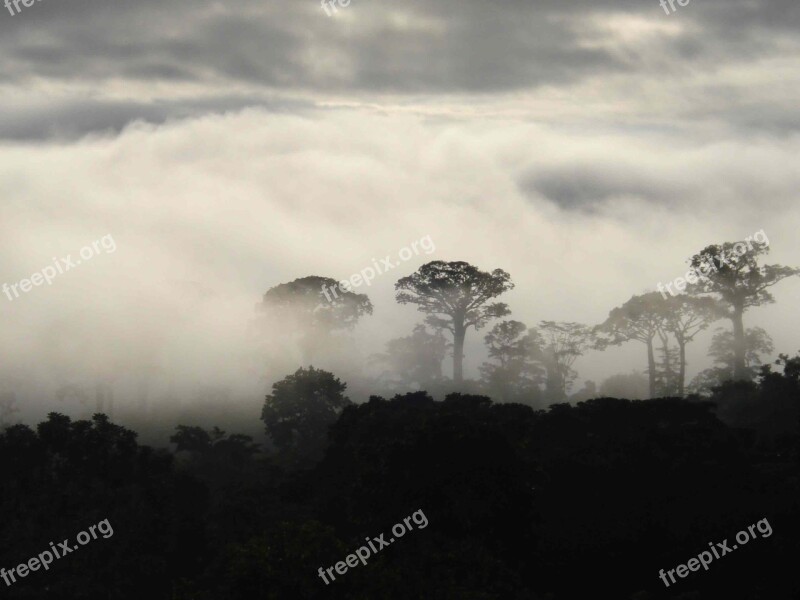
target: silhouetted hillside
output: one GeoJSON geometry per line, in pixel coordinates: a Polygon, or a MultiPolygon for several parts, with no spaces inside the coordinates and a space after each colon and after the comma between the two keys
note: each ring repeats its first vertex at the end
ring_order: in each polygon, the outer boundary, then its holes
{"type": "MultiPolygon", "coordinates": [[[[0,496],[6,516],[0,562],[9,569],[48,549],[49,542],[73,537],[90,525],[108,519],[114,535],[95,540],[3,589],[8,598],[71,598],[221,600],[246,598],[531,599],[575,600],[590,597],[780,600],[798,597],[800,586],[793,574],[800,543],[797,445],[768,453],[749,431],[720,422],[712,402],[667,398],[640,402],[603,398],[536,411],[522,404],[495,404],[485,396],[450,394],[442,403],[418,392],[346,406],[332,425],[325,455],[312,468],[290,469],[281,454],[263,454],[249,437],[180,426],[173,437],[178,457],[137,444],[135,432],[113,425],[101,414],[88,423],[53,414],[35,429],[13,425],[0,436],[0,465],[6,477],[0,496]],[[764,518],[774,531],[666,588],[659,575],[764,518]],[[318,575],[419,510],[429,524],[403,536],[327,584],[318,575]]],[[[795,375],[792,361],[785,374],[769,373],[750,391],[782,406],[798,399],[787,395],[795,375]]],[[[724,398],[725,389],[716,392],[727,405],[746,400],[724,398]]]]}

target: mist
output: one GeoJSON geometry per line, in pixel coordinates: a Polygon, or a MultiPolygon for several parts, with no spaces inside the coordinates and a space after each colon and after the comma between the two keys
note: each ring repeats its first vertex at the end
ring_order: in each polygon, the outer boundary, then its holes
{"type": "MultiPolygon", "coordinates": [[[[77,141],[30,145],[6,142],[0,150],[0,180],[3,194],[0,280],[13,284],[104,236],[113,236],[115,251],[104,250],[47,283],[2,303],[2,382],[18,396],[23,421],[36,421],[52,410],[83,417],[95,410],[94,387],[99,381],[113,386],[114,410],[130,418],[188,409],[211,389],[226,390],[225,413],[242,415],[260,404],[273,382],[303,365],[298,348],[257,320],[254,307],[269,288],[310,274],[343,280],[427,235],[436,248],[415,255],[356,291],[368,295],[376,309],[350,332],[347,353],[324,348],[314,364],[349,380],[359,401],[369,396],[364,383],[376,374],[367,361],[391,339],[407,334],[425,316],[394,301],[394,282],[430,260],[465,260],[485,270],[501,268],[509,272],[517,287],[503,297],[514,318],[532,326],[542,319],[600,323],[614,305],[685,273],[686,259],[706,244],[739,240],[763,227],[771,241],[770,263],[789,264],[800,248],[795,232],[799,210],[787,202],[797,185],[797,173],[789,168],[800,142],[784,141],[756,145],[666,143],[663,134],[566,134],[558,128],[501,121],[479,125],[431,121],[417,115],[382,115],[367,111],[319,110],[300,118],[253,109],[151,125],[133,124],[117,135],[92,135],[77,141]],[[57,389],[67,385],[84,386],[92,396],[88,403],[55,398],[57,389]],[[765,161],[794,173],[766,183],[761,180],[765,161]],[[766,212],[750,198],[767,193],[787,201],[766,212]],[[590,201],[575,187],[582,178],[591,178],[590,190],[607,190],[590,201]],[[658,162],[661,174],[623,185],[628,173],[651,173],[658,162]],[[529,147],[537,147],[546,159],[531,158],[529,147]],[[718,183],[733,179],[743,183],[735,189],[718,183]]],[[[800,283],[789,280],[777,288],[779,303],[747,313],[747,326],[762,326],[773,335],[777,352],[791,352],[800,327],[789,311],[800,295],[800,283]]],[[[582,378],[597,382],[619,371],[619,360],[644,371],[640,348],[629,346],[585,355],[575,365],[582,378]]],[[[467,334],[465,376],[478,379],[477,367],[485,360],[484,330],[467,334]]],[[[710,332],[690,347],[690,370],[702,370],[710,332]]]]}

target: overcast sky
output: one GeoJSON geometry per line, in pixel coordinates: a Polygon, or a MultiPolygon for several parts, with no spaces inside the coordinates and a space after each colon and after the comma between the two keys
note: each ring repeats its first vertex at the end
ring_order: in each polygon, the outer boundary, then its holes
{"type": "MultiPolygon", "coordinates": [[[[377,310],[355,333],[363,356],[380,349],[389,338],[408,333],[419,315],[393,301],[393,282],[428,260],[465,260],[485,269],[507,269],[518,287],[505,297],[516,318],[532,325],[541,319],[598,322],[624,300],[686,273],[686,258],[710,243],[734,241],[764,229],[772,249],[768,262],[800,266],[798,186],[800,143],[800,4],[795,0],[694,0],[667,16],[656,0],[353,1],[330,16],[316,0],[213,2],[198,0],[40,0],[16,14],[0,9],[0,281],[16,282],[107,234],[114,237],[116,252],[100,255],[11,302],[0,295],[0,371],[9,385],[50,385],[132,368],[154,358],[157,368],[176,371],[187,381],[239,381],[246,376],[230,358],[245,356],[253,306],[270,286],[310,274],[344,278],[428,234],[437,251],[415,257],[366,288],[377,310]]],[[[746,326],[763,325],[775,340],[776,354],[800,349],[796,307],[800,298],[800,280],[774,287],[777,304],[746,313],[746,326]]],[[[585,356],[575,365],[584,379],[645,368],[644,351],[632,348],[585,356]]],[[[467,376],[476,377],[484,331],[468,337],[467,376]]],[[[690,351],[690,374],[705,366],[706,338],[690,351]]]]}

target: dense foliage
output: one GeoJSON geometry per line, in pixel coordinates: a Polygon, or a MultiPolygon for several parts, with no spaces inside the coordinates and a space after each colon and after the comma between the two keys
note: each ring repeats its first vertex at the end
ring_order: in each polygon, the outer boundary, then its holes
{"type": "MultiPolygon", "coordinates": [[[[374,599],[574,599],[597,598],[790,599],[800,592],[794,572],[800,549],[798,469],[798,358],[781,358],[782,373],[766,366],[758,381],[741,388],[718,388],[713,401],[667,398],[639,402],[604,398],[537,411],[518,403],[495,404],[485,396],[452,394],[439,403],[422,391],[345,407],[331,427],[322,458],[310,468],[297,469],[282,460],[281,448],[264,453],[246,436],[182,425],[173,437],[176,455],[138,445],[135,433],[96,415],[90,423],[52,414],[34,430],[18,424],[0,434],[0,466],[5,477],[0,493],[3,520],[0,565],[10,568],[103,519],[109,519],[115,535],[92,543],[2,590],[7,598],[217,600],[310,598],[374,599]],[[765,517],[775,531],[666,589],[657,575],[765,517]],[[429,526],[403,538],[327,586],[317,575],[318,568],[332,565],[419,508],[428,516],[429,526]],[[717,405],[735,420],[725,424],[716,414],[717,405]],[[741,427],[746,417],[759,425],[755,430],[741,427]]],[[[276,394],[301,395],[297,372],[276,388],[276,394]]],[[[300,453],[305,439],[316,453],[319,439],[295,436],[283,452],[300,453]]],[[[336,387],[324,372],[313,371],[315,381],[336,387]]],[[[341,405],[341,388],[331,396],[341,405]]]]}

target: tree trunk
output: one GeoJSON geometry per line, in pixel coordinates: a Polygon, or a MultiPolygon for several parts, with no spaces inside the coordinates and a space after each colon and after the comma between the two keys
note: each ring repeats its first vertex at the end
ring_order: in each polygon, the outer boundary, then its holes
{"type": "Polygon", "coordinates": [[[741,302],[733,305],[733,312],[732,316],[734,340],[734,372],[733,376],[734,380],[749,380],[745,364],[745,355],[746,351],[743,320],[743,314],[744,310],[741,302]]]}
{"type": "Polygon", "coordinates": [[[665,395],[671,395],[673,392],[674,377],[673,375],[668,343],[669,341],[667,333],[659,333],[659,337],[661,338],[664,358],[664,376],[662,393],[665,395]]]}
{"type": "Polygon", "coordinates": [[[686,360],[686,342],[678,338],[680,360],[678,382],[678,391],[680,396],[683,397],[685,392],[685,382],[686,360]]]}
{"type": "Polygon", "coordinates": [[[549,346],[545,353],[545,366],[547,378],[546,385],[546,398],[548,402],[553,403],[562,402],[566,399],[564,391],[565,386],[560,367],[556,359],[554,351],[549,346]]]}
{"type": "Polygon", "coordinates": [[[463,351],[466,329],[462,323],[454,323],[453,366],[453,382],[459,385],[463,383],[463,351]]]}
{"type": "Polygon", "coordinates": [[[557,366],[557,379],[558,391],[559,399],[563,401],[567,401],[566,384],[566,372],[562,365],[557,366]]]}
{"type": "Polygon", "coordinates": [[[654,398],[656,395],[656,366],[653,347],[653,340],[652,337],[647,340],[648,367],[649,381],[649,394],[650,398],[654,398]]]}
{"type": "Polygon", "coordinates": [[[558,401],[558,395],[557,388],[558,390],[557,375],[552,364],[546,365],[547,378],[545,392],[546,400],[551,403],[554,403],[558,401]]]}

